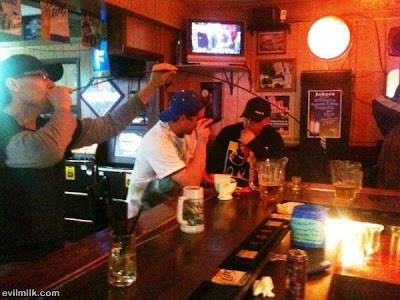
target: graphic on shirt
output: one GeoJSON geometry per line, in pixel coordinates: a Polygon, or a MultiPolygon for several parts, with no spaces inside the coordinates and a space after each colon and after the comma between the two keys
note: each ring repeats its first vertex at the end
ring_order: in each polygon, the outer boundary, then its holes
{"type": "Polygon", "coordinates": [[[230,140],[226,154],[224,168],[224,173],[230,174],[234,177],[242,179],[248,181],[249,177],[249,171],[250,167],[249,160],[250,157],[254,156],[254,155],[247,146],[237,142],[231,141],[230,140]]]}

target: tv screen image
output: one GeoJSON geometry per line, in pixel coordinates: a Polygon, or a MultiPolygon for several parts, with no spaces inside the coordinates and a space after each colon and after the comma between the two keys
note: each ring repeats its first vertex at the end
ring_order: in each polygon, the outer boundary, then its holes
{"type": "Polygon", "coordinates": [[[71,153],[76,154],[86,154],[95,155],[98,144],[93,144],[89,146],[85,146],[77,149],[73,149],[72,148],[71,153]]]}
{"type": "Polygon", "coordinates": [[[136,125],[132,124],[118,135],[107,142],[107,164],[114,166],[127,166],[132,167],[135,162],[137,150],[142,140],[148,129],[148,127],[144,125],[136,125]]]}
{"type": "Polygon", "coordinates": [[[133,132],[128,132],[126,133],[122,132],[121,134],[117,136],[116,140],[115,151],[114,155],[118,157],[129,157],[131,158],[136,157],[136,153],[139,146],[141,142],[143,137],[133,132]]]}
{"type": "Polygon", "coordinates": [[[226,54],[240,54],[241,48],[241,26],[237,24],[225,24],[217,23],[197,22],[192,23],[192,32],[191,41],[192,39],[193,52],[197,53],[226,54]]]}
{"type": "Polygon", "coordinates": [[[240,21],[222,21],[198,20],[188,19],[187,54],[188,52],[187,59],[189,63],[205,63],[209,62],[236,63],[243,63],[245,59],[244,54],[245,23],[240,21]]]}

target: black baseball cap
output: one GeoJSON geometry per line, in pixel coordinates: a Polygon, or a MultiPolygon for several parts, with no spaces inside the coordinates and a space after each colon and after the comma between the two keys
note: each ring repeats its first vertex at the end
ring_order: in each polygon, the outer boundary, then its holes
{"type": "Polygon", "coordinates": [[[30,73],[37,71],[45,71],[49,75],[49,79],[55,82],[62,78],[63,74],[63,68],[62,64],[58,63],[52,64],[45,64],[35,57],[30,55],[19,54],[17,55],[13,55],[1,62],[0,69],[0,74],[1,84],[4,84],[7,78],[16,78],[21,77],[30,73]]]}
{"type": "Polygon", "coordinates": [[[257,97],[250,99],[247,103],[244,111],[241,116],[257,122],[258,122],[271,115],[271,106],[270,104],[267,100],[257,97]]]}

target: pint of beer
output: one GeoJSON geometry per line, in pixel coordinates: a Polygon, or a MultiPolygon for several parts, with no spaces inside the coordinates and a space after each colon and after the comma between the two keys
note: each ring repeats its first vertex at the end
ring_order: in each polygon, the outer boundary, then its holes
{"type": "Polygon", "coordinates": [[[362,187],[362,180],[363,174],[361,170],[361,163],[344,160],[333,160],[330,162],[332,181],[334,188],[335,198],[349,200],[355,199],[357,193],[359,193],[362,187]]]}
{"type": "Polygon", "coordinates": [[[280,159],[267,159],[264,161],[257,162],[257,168],[251,169],[250,176],[250,187],[256,190],[260,191],[260,198],[274,199],[278,197],[282,193],[285,180],[285,170],[288,159],[285,157],[280,159]]]}

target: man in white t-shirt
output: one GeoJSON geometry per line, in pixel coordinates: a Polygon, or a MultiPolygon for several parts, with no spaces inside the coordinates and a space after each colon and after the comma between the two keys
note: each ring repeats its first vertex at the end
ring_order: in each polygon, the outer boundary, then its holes
{"type": "Polygon", "coordinates": [[[137,152],[136,161],[131,178],[127,199],[142,205],[145,209],[163,202],[166,198],[180,194],[182,187],[190,185],[200,185],[205,172],[206,150],[210,131],[207,127],[213,120],[204,118],[205,109],[199,95],[192,91],[181,91],[173,95],[170,101],[169,108],[160,114],[160,121],[145,135],[137,152]]]}

